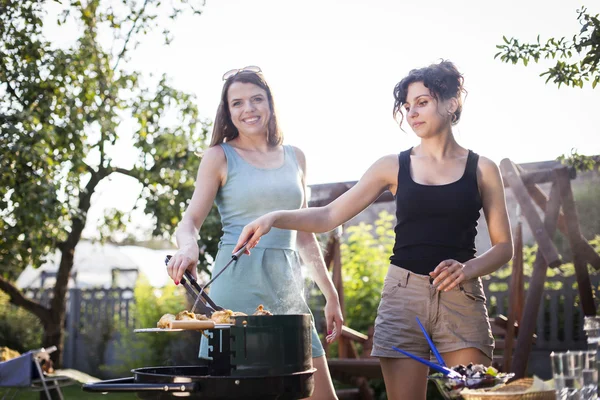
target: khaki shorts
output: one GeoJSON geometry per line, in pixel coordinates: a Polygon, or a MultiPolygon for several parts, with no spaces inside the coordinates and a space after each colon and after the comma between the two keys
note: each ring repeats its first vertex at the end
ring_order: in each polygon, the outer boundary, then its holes
{"type": "Polygon", "coordinates": [[[477,348],[492,360],[494,341],[488,319],[485,296],[480,278],[465,281],[448,292],[438,292],[431,283],[429,276],[415,274],[407,270],[391,264],[385,279],[375,324],[374,341],[372,356],[396,358],[405,358],[406,356],[393,350],[394,346],[426,359],[430,359],[430,348],[416,320],[417,316],[432,339],[441,354],[466,348],[477,348]]]}

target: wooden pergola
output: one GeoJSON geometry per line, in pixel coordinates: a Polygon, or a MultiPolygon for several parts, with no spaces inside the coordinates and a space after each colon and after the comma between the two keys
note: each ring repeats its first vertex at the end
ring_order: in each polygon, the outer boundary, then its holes
{"type": "MultiPolygon", "coordinates": [[[[600,257],[581,234],[570,182],[576,175],[575,171],[564,166],[555,166],[529,172],[506,158],[499,163],[505,187],[512,191],[523,215],[539,245],[526,299],[524,292],[522,237],[521,227],[518,223],[515,230],[515,253],[511,278],[508,320],[503,325],[507,328],[504,342],[503,368],[515,372],[516,377],[524,377],[534,337],[535,323],[542,297],[548,267],[557,268],[563,263],[551,238],[557,230],[567,237],[571,250],[584,315],[597,315],[593,293],[586,265],[591,264],[596,270],[600,270],[600,257]],[[539,184],[551,183],[550,194],[545,194],[539,184]],[[536,207],[544,213],[543,222],[536,207]],[[515,334],[518,326],[518,338],[515,334]]],[[[345,327],[339,345],[339,359],[329,360],[332,376],[352,377],[352,382],[361,389],[358,398],[365,399],[373,398],[365,387],[367,378],[381,377],[377,359],[368,358],[367,353],[360,358],[352,342],[359,342],[370,348],[372,332],[367,335],[361,334],[345,327]]],[[[334,231],[330,235],[324,260],[332,272],[332,279],[340,297],[340,302],[344,311],[344,297],[339,232],[334,231]]],[[[341,182],[311,186],[313,196],[308,206],[323,206],[331,202],[351,188],[357,182],[341,182]]],[[[375,202],[389,202],[394,200],[390,192],[385,192],[375,202]]]]}
{"type": "MultiPolygon", "coordinates": [[[[510,288],[517,296],[511,296],[509,308],[508,327],[513,326],[517,320],[520,326],[513,357],[511,362],[512,343],[514,339],[514,329],[508,329],[505,341],[505,363],[518,379],[525,376],[538,312],[543,294],[548,267],[555,268],[561,265],[562,261],[552,240],[557,228],[568,240],[572,255],[583,313],[587,316],[596,314],[593,292],[587,268],[588,263],[596,269],[600,270],[600,257],[589,244],[581,232],[570,181],[576,173],[564,166],[528,173],[506,158],[500,162],[500,167],[505,184],[513,193],[538,245],[538,249],[524,305],[519,303],[523,298],[523,264],[522,243],[517,243],[510,288]],[[552,183],[550,192],[547,196],[539,186],[540,183],[552,183]],[[536,209],[536,205],[544,214],[543,222],[536,209]]],[[[522,241],[517,232],[516,238],[522,241]]]]}

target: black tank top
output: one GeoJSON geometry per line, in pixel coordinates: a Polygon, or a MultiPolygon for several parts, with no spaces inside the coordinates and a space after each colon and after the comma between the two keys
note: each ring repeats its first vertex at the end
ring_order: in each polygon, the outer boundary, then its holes
{"type": "Polygon", "coordinates": [[[424,185],[414,182],[410,173],[410,157],[412,148],[399,154],[399,162],[398,185],[395,198],[397,223],[395,227],[395,241],[391,263],[421,275],[427,275],[444,259],[454,259],[460,262],[465,262],[475,257],[475,237],[477,233],[477,223],[482,205],[481,197],[478,189],[477,174],[478,155],[469,150],[465,171],[460,179],[452,183],[441,185],[424,185]]]}

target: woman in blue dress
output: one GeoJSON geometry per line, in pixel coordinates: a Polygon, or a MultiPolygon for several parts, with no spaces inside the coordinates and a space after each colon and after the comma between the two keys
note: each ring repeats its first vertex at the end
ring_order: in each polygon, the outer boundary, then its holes
{"type": "MultiPolygon", "coordinates": [[[[244,226],[265,213],[278,210],[291,210],[306,207],[306,163],[304,153],[296,147],[283,145],[283,136],[278,127],[271,90],[258,67],[247,67],[225,73],[221,100],[216,117],[210,146],[205,152],[199,167],[194,194],[176,233],[177,244],[179,249],[169,262],[167,271],[177,285],[186,269],[195,274],[199,254],[198,233],[214,202],[217,206],[222,220],[223,231],[212,273],[217,274],[231,258],[231,253],[244,226]]],[[[252,314],[259,304],[275,314],[311,313],[303,297],[303,286],[300,270],[301,261],[311,268],[313,277],[326,298],[325,315],[327,323],[327,341],[331,342],[339,336],[343,321],[337,292],[328,274],[318,243],[313,233],[274,229],[264,236],[249,255],[241,257],[211,285],[211,298],[218,304],[231,310],[252,314]]],[[[313,366],[318,370],[315,374],[315,390],[311,399],[336,399],[323,348],[313,323],[312,332],[312,348],[313,366]]],[[[201,356],[206,356],[206,341],[202,341],[201,356]]]]}

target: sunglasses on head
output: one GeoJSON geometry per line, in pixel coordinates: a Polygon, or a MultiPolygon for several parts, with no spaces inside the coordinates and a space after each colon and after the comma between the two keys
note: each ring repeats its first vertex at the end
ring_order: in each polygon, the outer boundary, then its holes
{"type": "Polygon", "coordinates": [[[262,72],[259,66],[247,66],[239,69],[233,69],[228,71],[224,74],[222,78],[224,81],[228,79],[233,76],[237,75],[238,73],[247,72],[258,73],[262,72]]]}

